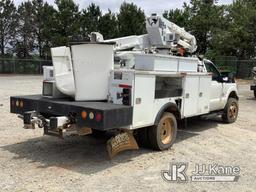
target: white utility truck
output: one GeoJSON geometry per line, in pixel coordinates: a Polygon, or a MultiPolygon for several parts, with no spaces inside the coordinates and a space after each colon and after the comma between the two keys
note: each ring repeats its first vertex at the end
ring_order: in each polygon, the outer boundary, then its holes
{"type": "Polygon", "coordinates": [[[67,47],[59,47],[50,49],[52,53],[53,67],[44,67],[43,95],[15,96],[10,98],[11,112],[18,114],[23,119],[25,128],[35,128],[35,124],[44,129],[44,134],[62,137],[63,133],[77,133],[83,135],[102,131],[117,130],[116,135],[109,142],[108,152],[112,155],[124,149],[138,147],[133,135],[139,142],[158,150],[164,150],[170,148],[175,140],[179,123],[186,118],[214,113],[220,113],[224,122],[231,123],[237,119],[238,113],[238,98],[237,87],[233,78],[222,75],[211,61],[198,58],[192,55],[196,50],[197,46],[195,37],[173,23],[153,13],[146,21],[147,34],[139,36],[131,36],[108,40],[103,39],[102,35],[96,32],[92,33],[90,42],[75,43],[67,47]]]}

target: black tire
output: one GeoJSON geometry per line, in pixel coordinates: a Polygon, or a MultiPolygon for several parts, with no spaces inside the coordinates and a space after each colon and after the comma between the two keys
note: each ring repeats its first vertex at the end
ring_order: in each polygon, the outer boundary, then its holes
{"type": "Polygon", "coordinates": [[[160,150],[160,151],[169,149],[173,144],[175,141],[177,133],[177,122],[176,118],[172,113],[166,112],[164,112],[157,126],[153,126],[149,128],[148,129],[148,136],[150,147],[156,150],[160,150]]]}
{"type": "Polygon", "coordinates": [[[234,98],[229,98],[223,112],[222,116],[222,120],[226,123],[233,123],[237,120],[239,109],[238,100],[234,98]]]}
{"type": "Polygon", "coordinates": [[[92,133],[91,136],[95,138],[104,138],[106,135],[106,131],[102,131],[94,129],[92,129],[92,133]]]}
{"type": "Polygon", "coordinates": [[[150,128],[146,127],[145,128],[141,128],[137,130],[136,136],[136,140],[137,140],[139,146],[142,147],[147,147],[145,148],[149,147],[148,134],[148,129],[150,128]]]}
{"type": "Polygon", "coordinates": [[[254,90],[254,96],[256,99],[256,90],[254,90]]]}

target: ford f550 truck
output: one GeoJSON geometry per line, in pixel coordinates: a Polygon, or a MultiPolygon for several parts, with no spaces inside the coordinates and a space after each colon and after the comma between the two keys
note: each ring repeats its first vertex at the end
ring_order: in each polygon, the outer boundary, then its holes
{"type": "Polygon", "coordinates": [[[11,112],[19,115],[24,120],[24,128],[35,128],[35,124],[44,129],[44,134],[62,137],[64,133],[75,132],[82,135],[116,129],[117,133],[108,143],[108,151],[111,156],[125,149],[138,147],[133,135],[135,135],[137,140],[157,150],[166,150],[172,146],[176,137],[178,124],[183,120],[190,117],[205,115],[211,113],[220,113],[224,122],[229,123],[236,121],[238,114],[238,96],[236,83],[231,76],[222,75],[211,61],[198,58],[192,55],[197,49],[195,37],[173,23],[160,16],[154,14],[146,19],[147,34],[139,36],[130,36],[116,39],[104,40],[101,34],[95,32],[91,34],[91,41],[73,44],[68,47],[58,47],[50,49],[52,53],[53,67],[44,67],[44,77],[42,95],[14,96],[10,99],[11,112]]]}

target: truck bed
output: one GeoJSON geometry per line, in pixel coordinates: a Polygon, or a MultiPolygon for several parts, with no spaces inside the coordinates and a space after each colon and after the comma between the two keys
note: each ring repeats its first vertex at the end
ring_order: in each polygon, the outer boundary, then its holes
{"type": "Polygon", "coordinates": [[[30,95],[28,96],[17,96],[11,97],[10,102],[10,109],[11,113],[20,114],[22,115],[26,112],[30,111],[34,111],[48,117],[64,116],[68,116],[70,115],[75,116],[76,121],[76,125],[81,128],[85,127],[89,127],[94,129],[103,130],[107,130],[127,126],[132,124],[132,119],[133,107],[131,106],[120,105],[109,103],[105,101],[84,101],[82,102],[78,101],[74,101],[68,98],[62,99],[56,99],[43,97],[42,95],[30,95]],[[82,118],[82,113],[86,114],[86,118],[82,118]],[[102,118],[96,118],[97,116],[102,118]]]}

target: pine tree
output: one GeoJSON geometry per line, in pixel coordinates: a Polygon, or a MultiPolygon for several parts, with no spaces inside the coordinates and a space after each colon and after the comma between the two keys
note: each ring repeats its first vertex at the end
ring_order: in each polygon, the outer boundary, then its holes
{"type": "Polygon", "coordinates": [[[48,56],[50,51],[49,49],[52,44],[51,45],[52,36],[54,36],[54,30],[53,30],[57,22],[56,21],[54,17],[55,14],[56,16],[56,10],[51,6],[47,3],[42,0],[33,0],[32,2],[34,11],[34,15],[33,15],[35,23],[34,22],[35,28],[35,44],[39,54],[39,57],[43,58],[48,56]]]}
{"type": "Polygon", "coordinates": [[[104,36],[104,39],[109,39],[116,38],[118,35],[118,24],[116,16],[109,10],[108,9],[108,13],[105,14],[100,18],[99,23],[99,29],[100,33],[104,36]]]}
{"type": "Polygon", "coordinates": [[[32,3],[29,1],[26,2],[23,2],[18,8],[18,25],[17,30],[16,41],[15,50],[18,57],[23,58],[27,58],[31,56],[31,55],[35,50],[35,36],[36,28],[34,24],[35,22],[33,15],[35,14],[32,3]]]}
{"type": "Polygon", "coordinates": [[[132,3],[127,3],[125,2],[121,5],[119,13],[117,16],[118,20],[119,36],[138,35],[140,35],[146,33],[145,24],[145,16],[144,11],[143,11],[134,4],[132,3]]]}
{"type": "Polygon", "coordinates": [[[93,3],[92,2],[87,8],[83,10],[81,17],[82,25],[82,29],[84,38],[87,39],[89,36],[91,32],[96,32],[100,30],[99,26],[99,22],[101,18],[102,14],[99,6],[98,6],[93,3]]]}
{"type": "Polygon", "coordinates": [[[15,34],[17,26],[17,11],[13,1],[9,0],[1,0],[0,3],[0,46],[1,54],[3,57],[6,53],[7,52],[11,51],[15,37],[15,34]]]}
{"type": "Polygon", "coordinates": [[[57,23],[54,29],[55,31],[55,35],[53,39],[53,44],[56,46],[61,46],[68,45],[71,40],[72,42],[72,39],[76,39],[76,38],[80,33],[80,28],[81,24],[80,17],[79,6],[75,4],[73,0],[56,0],[55,2],[57,6],[57,10],[55,18],[57,23]]]}

